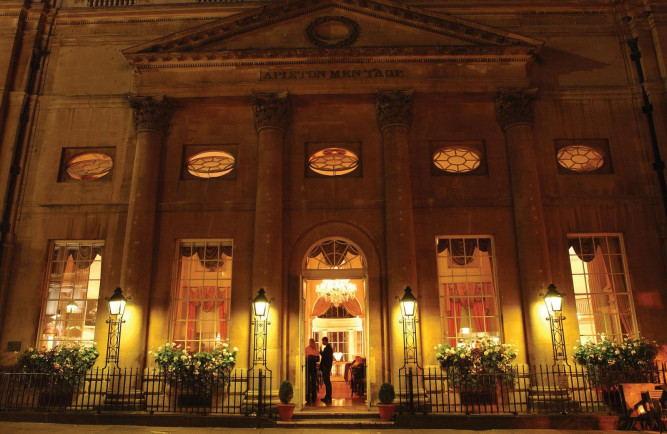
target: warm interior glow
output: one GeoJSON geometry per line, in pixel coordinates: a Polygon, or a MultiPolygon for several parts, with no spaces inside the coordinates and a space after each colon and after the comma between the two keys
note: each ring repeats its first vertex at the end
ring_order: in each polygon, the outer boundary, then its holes
{"type": "Polygon", "coordinates": [[[328,176],[338,176],[350,173],[358,167],[359,160],[356,154],[344,148],[326,148],[311,155],[308,162],[309,168],[316,173],[328,176]]]}
{"type": "Polygon", "coordinates": [[[470,148],[462,146],[450,146],[437,150],[432,157],[435,165],[437,167],[441,170],[451,173],[463,173],[470,172],[478,168],[481,163],[481,156],[479,152],[470,148]]]}
{"type": "Polygon", "coordinates": [[[78,308],[78,307],[75,302],[71,301],[66,307],[67,314],[68,313],[73,313],[77,312],[78,308]]]}
{"type": "Polygon", "coordinates": [[[223,176],[229,173],[233,170],[235,162],[235,157],[226,152],[215,150],[210,150],[197,153],[191,156],[187,160],[187,164],[188,172],[192,175],[201,178],[215,178],[223,176]]]}
{"type": "Polygon", "coordinates": [[[102,153],[95,153],[89,152],[76,155],[67,162],[66,171],[71,178],[78,180],[92,180],[102,178],[110,172],[113,166],[113,162],[110,156],[102,153]]]}
{"type": "Polygon", "coordinates": [[[565,168],[577,172],[591,172],[600,169],[605,163],[605,158],[602,151],[593,147],[584,145],[574,145],[572,146],[567,146],[559,150],[557,154],[557,160],[560,165],[565,168]]]}

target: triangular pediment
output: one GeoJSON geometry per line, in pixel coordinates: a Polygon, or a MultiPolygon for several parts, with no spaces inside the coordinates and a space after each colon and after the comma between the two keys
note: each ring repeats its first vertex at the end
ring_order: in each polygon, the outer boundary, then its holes
{"type": "Polygon", "coordinates": [[[391,57],[398,61],[420,58],[466,58],[483,60],[528,60],[543,45],[540,41],[446,15],[383,0],[283,0],[123,50],[129,62],[137,67],[190,63],[209,63],[218,59],[226,64],[243,63],[253,59],[268,64],[289,59],[308,59],[309,63],[317,62],[317,58],[344,62],[367,61],[363,59],[391,57]]]}

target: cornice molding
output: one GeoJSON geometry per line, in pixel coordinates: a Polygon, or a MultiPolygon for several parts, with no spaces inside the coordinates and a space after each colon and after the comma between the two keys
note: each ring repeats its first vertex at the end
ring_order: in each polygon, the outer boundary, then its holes
{"type": "Polygon", "coordinates": [[[528,62],[533,58],[534,48],[527,46],[450,46],[448,47],[357,47],[335,48],[308,48],[249,50],[232,50],[213,52],[184,52],[125,54],[129,64],[138,69],[181,67],[240,66],[306,64],[385,63],[407,62],[411,63],[446,62],[472,62],[476,63],[499,62],[528,62]]]}

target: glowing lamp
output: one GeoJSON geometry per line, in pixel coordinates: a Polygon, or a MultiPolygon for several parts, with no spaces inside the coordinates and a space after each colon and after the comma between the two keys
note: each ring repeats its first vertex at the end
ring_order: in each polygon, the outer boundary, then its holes
{"type": "Polygon", "coordinates": [[[70,301],[66,307],[66,312],[69,313],[76,313],[78,309],[78,308],[77,304],[73,301],[70,301]]]}
{"type": "Polygon", "coordinates": [[[414,317],[415,313],[416,301],[417,301],[416,297],[412,293],[412,289],[406,285],[404,295],[399,299],[399,303],[401,308],[401,312],[404,318],[409,318],[414,317]]]}
{"type": "Polygon", "coordinates": [[[107,299],[109,304],[109,311],[110,315],[115,316],[122,318],[123,316],[127,300],[129,300],[123,294],[121,288],[117,287],[115,290],[113,295],[107,299]]]}
{"type": "Polygon", "coordinates": [[[543,296],[549,315],[553,316],[555,314],[562,312],[562,305],[564,294],[558,292],[554,284],[550,284],[548,287],[548,291],[543,296]]]}
{"type": "Polygon", "coordinates": [[[339,362],[342,358],[343,354],[342,352],[334,352],[333,355],[335,359],[335,360],[339,362]]]}
{"type": "Polygon", "coordinates": [[[270,301],[266,296],[264,288],[260,288],[256,297],[252,300],[253,312],[255,317],[262,318],[266,317],[268,313],[268,309],[270,301]]]}

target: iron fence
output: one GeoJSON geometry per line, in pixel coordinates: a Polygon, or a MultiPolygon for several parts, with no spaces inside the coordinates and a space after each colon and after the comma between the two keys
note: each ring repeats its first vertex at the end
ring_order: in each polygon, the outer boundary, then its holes
{"type": "Polygon", "coordinates": [[[216,381],[200,381],[174,378],[157,369],[100,369],[96,368],[76,377],[54,374],[7,372],[0,372],[0,410],[57,410],[80,411],[144,411],[150,413],[186,413],[273,416],[274,410],[271,394],[273,383],[271,371],[260,369],[247,371],[237,370],[216,381]]]}
{"type": "Polygon", "coordinates": [[[661,363],[649,369],[639,370],[606,370],[587,369],[580,366],[516,366],[513,371],[502,375],[482,374],[463,378],[454,371],[435,366],[423,368],[416,367],[403,370],[399,378],[399,413],[452,413],[475,414],[493,413],[518,414],[580,413],[623,414],[625,410],[620,383],[648,383],[667,384],[667,365],[661,363]]]}

